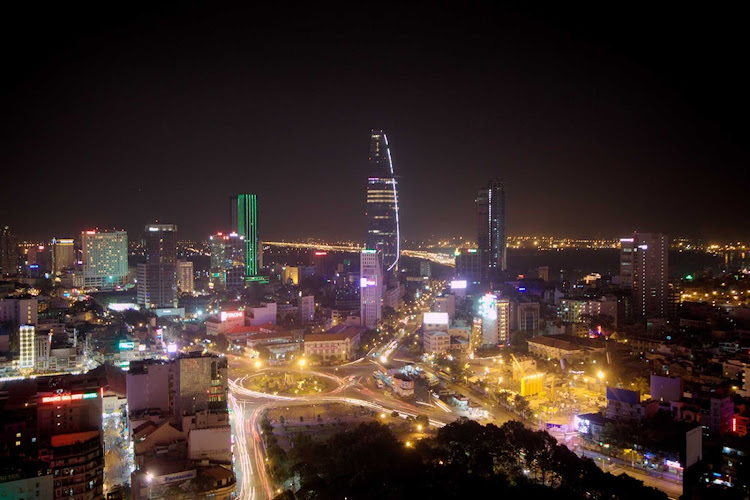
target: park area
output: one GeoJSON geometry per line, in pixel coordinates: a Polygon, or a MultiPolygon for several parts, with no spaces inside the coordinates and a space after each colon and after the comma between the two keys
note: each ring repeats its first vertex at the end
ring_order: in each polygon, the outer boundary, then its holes
{"type": "Polygon", "coordinates": [[[334,387],[331,380],[313,375],[293,372],[282,372],[268,371],[249,377],[244,384],[247,389],[276,395],[297,396],[315,395],[331,391],[334,387]]]}

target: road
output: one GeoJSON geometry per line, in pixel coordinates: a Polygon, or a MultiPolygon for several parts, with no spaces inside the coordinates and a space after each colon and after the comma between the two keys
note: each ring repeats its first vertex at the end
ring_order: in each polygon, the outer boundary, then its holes
{"type": "MultiPolygon", "coordinates": [[[[340,403],[368,408],[388,414],[395,410],[403,418],[416,416],[420,414],[427,416],[431,426],[441,427],[469,413],[450,406],[440,405],[423,396],[409,402],[394,397],[391,392],[376,387],[371,374],[377,368],[382,356],[391,365],[411,363],[425,370],[432,370],[427,365],[406,360],[399,356],[400,343],[416,331],[422,314],[416,314],[413,320],[409,315],[404,326],[393,339],[373,348],[366,357],[345,365],[302,369],[284,367],[284,371],[297,372],[328,378],[336,387],[328,393],[295,397],[261,393],[247,389],[243,384],[247,377],[260,371],[249,358],[230,355],[231,369],[240,376],[230,381],[230,403],[233,413],[235,468],[237,474],[238,498],[252,500],[270,498],[280,492],[269,475],[265,465],[266,459],[259,426],[261,417],[266,410],[281,406],[291,406],[332,403],[340,403]]],[[[620,461],[606,457],[593,457],[594,452],[585,451],[601,468],[614,474],[625,473],[665,492],[671,498],[678,498],[682,492],[682,484],[669,479],[653,477],[620,461]]],[[[489,398],[468,387],[455,383],[443,381],[444,386],[468,397],[487,411],[491,422],[500,425],[510,420],[521,420],[489,398]]],[[[530,422],[524,422],[528,427],[536,429],[537,425],[530,422]]],[[[566,439],[557,437],[562,445],[569,445],[566,439]]]]}

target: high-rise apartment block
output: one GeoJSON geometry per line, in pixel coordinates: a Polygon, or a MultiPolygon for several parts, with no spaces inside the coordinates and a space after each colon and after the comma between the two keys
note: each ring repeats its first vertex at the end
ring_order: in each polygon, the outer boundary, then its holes
{"type": "Polygon", "coordinates": [[[633,316],[638,320],[667,317],[669,305],[668,256],[669,241],[667,235],[656,233],[635,233],[630,236],[620,239],[621,248],[620,271],[621,282],[623,286],[630,289],[633,297],[633,316]]]}
{"type": "Polygon", "coordinates": [[[182,293],[187,293],[192,294],[194,290],[194,271],[193,262],[184,260],[177,260],[177,284],[178,290],[182,293]]]}
{"type": "Polygon", "coordinates": [[[99,232],[94,229],[81,233],[81,243],[83,270],[83,286],[104,289],[112,289],[124,284],[126,280],[128,269],[127,257],[128,253],[128,240],[126,231],[99,232]]]}
{"type": "Polygon", "coordinates": [[[377,250],[371,249],[367,249],[361,251],[360,258],[360,313],[361,325],[370,328],[374,328],[381,317],[381,312],[383,293],[383,276],[382,269],[380,265],[380,257],[377,250]]]}
{"type": "Polygon", "coordinates": [[[367,203],[366,211],[367,219],[366,249],[378,251],[382,272],[388,276],[388,282],[397,277],[398,265],[400,254],[400,234],[397,183],[395,177],[388,139],[384,131],[377,129],[372,129],[370,135],[370,146],[368,162],[367,203]]]}
{"type": "Polygon", "coordinates": [[[137,302],[147,308],[169,308],[177,306],[176,264],[177,226],[173,224],[151,224],[145,227],[146,263],[138,264],[137,302]]]}
{"type": "Polygon", "coordinates": [[[244,277],[246,283],[255,282],[267,282],[268,278],[259,274],[259,271],[262,264],[262,248],[259,235],[258,216],[258,202],[257,195],[253,194],[240,194],[232,198],[231,209],[231,229],[244,239],[245,249],[244,253],[245,261],[245,270],[244,277]]]}
{"type": "Polygon", "coordinates": [[[493,179],[484,187],[480,188],[475,201],[476,205],[477,227],[478,234],[477,238],[478,248],[481,255],[483,270],[482,281],[489,281],[498,280],[500,272],[507,270],[507,257],[506,202],[505,187],[497,180],[493,179]]]}

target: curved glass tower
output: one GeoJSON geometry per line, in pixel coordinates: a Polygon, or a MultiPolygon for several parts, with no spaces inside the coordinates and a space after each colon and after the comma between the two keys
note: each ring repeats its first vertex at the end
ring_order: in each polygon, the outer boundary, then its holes
{"type": "Polygon", "coordinates": [[[366,248],[377,251],[381,260],[383,273],[387,275],[395,275],[398,270],[398,263],[400,255],[400,236],[397,186],[387,137],[383,130],[377,129],[372,129],[370,135],[370,148],[368,164],[367,205],[367,225],[366,248]]]}

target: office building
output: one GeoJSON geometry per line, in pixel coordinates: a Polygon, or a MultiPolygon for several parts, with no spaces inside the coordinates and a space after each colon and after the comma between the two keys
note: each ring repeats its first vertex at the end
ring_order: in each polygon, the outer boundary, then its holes
{"type": "Polygon", "coordinates": [[[258,215],[258,202],[257,195],[253,194],[240,194],[232,198],[231,206],[232,230],[244,239],[245,249],[244,248],[245,268],[245,282],[268,282],[267,277],[261,276],[259,272],[261,265],[262,255],[262,247],[259,236],[258,215]]]}
{"type": "Polygon", "coordinates": [[[51,249],[44,245],[34,245],[27,249],[26,254],[26,262],[29,274],[29,277],[38,278],[52,272],[53,268],[53,257],[51,249]]]}
{"type": "Polygon", "coordinates": [[[498,280],[501,272],[507,270],[507,259],[506,242],[507,238],[506,221],[506,198],[504,186],[497,180],[493,178],[486,186],[479,189],[476,199],[477,233],[478,248],[481,255],[483,270],[482,280],[490,282],[498,280]]]}
{"type": "Polygon", "coordinates": [[[0,226],[0,275],[6,276],[10,275],[14,275],[18,273],[18,242],[10,227],[8,226],[0,226]]]}
{"type": "Polygon", "coordinates": [[[128,252],[128,240],[126,231],[100,232],[96,230],[82,231],[81,238],[82,261],[83,267],[83,286],[101,289],[112,289],[125,284],[128,270],[127,256],[128,252]]]}
{"type": "Polygon", "coordinates": [[[388,140],[384,130],[372,129],[370,135],[370,146],[368,163],[367,201],[366,208],[367,222],[366,249],[378,251],[381,270],[387,277],[386,285],[397,278],[398,264],[400,253],[400,238],[399,215],[397,187],[388,140]]]}
{"type": "Polygon", "coordinates": [[[656,318],[664,318],[668,317],[669,301],[668,258],[668,238],[665,234],[653,233],[635,233],[628,237],[620,239],[621,248],[620,277],[622,285],[631,290],[633,301],[633,315],[636,320],[641,320],[656,318]]]}
{"type": "Polygon", "coordinates": [[[177,286],[180,293],[185,293],[192,294],[194,290],[194,273],[193,262],[184,260],[177,260],[177,286]]]}
{"type": "Polygon", "coordinates": [[[66,270],[74,269],[76,260],[74,240],[73,238],[53,238],[52,243],[52,262],[53,272],[56,274],[61,273],[66,270]]]}
{"type": "Polygon", "coordinates": [[[176,266],[177,226],[173,224],[150,224],[145,227],[146,263],[138,264],[137,302],[147,308],[172,308],[177,306],[176,266]]]}
{"type": "Polygon", "coordinates": [[[455,275],[457,280],[462,281],[466,281],[468,288],[473,288],[481,283],[483,273],[482,256],[478,249],[473,248],[456,249],[454,254],[455,260],[455,275]]]}
{"type": "Polygon", "coordinates": [[[538,277],[545,282],[549,282],[549,266],[540,266],[538,269],[538,277]]]}
{"type": "Polygon", "coordinates": [[[244,288],[244,282],[246,265],[245,258],[245,238],[235,233],[225,234],[220,232],[209,237],[209,242],[211,254],[210,275],[212,286],[217,289],[238,290],[244,288]]]}
{"type": "Polygon", "coordinates": [[[420,276],[423,277],[431,278],[432,274],[431,262],[426,260],[422,260],[424,261],[420,261],[420,276]]]}
{"type": "Polygon", "coordinates": [[[380,256],[376,250],[372,249],[367,249],[361,251],[360,258],[360,317],[361,325],[370,328],[375,328],[381,317],[381,312],[383,292],[383,276],[382,269],[380,265],[380,256]]]}
{"type": "Polygon", "coordinates": [[[518,331],[522,333],[526,336],[535,336],[539,334],[540,303],[536,302],[510,302],[510,331],[518,331]]]}
{"type": "Polygon", "coordinates": [[[499,299],[495,294],[486,294],[480,298],[479,305],[479,314],[482,320],[481,331],[481,345],[490,345],[507,344],[510,340],[510,301],[507,299],[499,299]]]}

